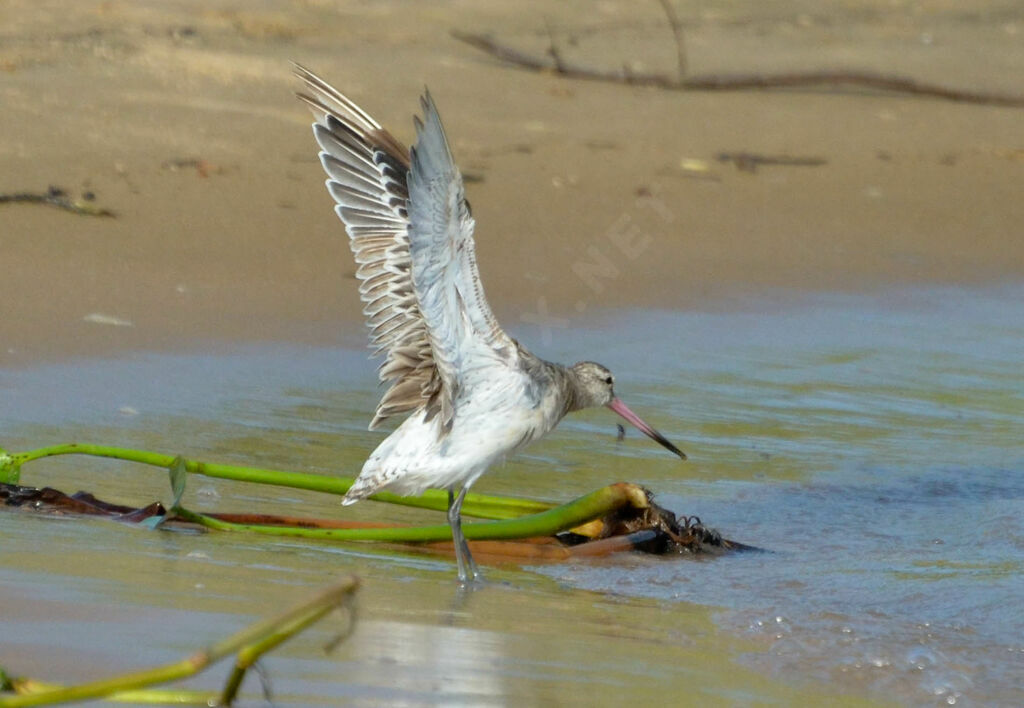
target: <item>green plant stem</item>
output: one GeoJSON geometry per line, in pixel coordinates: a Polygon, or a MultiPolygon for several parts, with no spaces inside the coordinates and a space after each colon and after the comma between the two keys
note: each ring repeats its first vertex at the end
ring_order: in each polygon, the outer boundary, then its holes
{"type": "MultiPolygon", "coordinates": [[[[219,692],[181,689],[152,689],[118,691],[102,697],[104,701],[137,705],[180,705],[208,707],[212,705],[217,705],[221,695],[219,692]]],[[[14,683],[14,690],[23,694],[38,694],[55,691],[66,687],[59,684],[55,684],[28,679],[17,679],[14,683]]],[[[5,701],[10,700],[0,695],[0,706],[12,705],[5,701]]]]}
{"type": "MultiPolygon", "coordinates": [[[[186,472],[209,477],[280,486],[343,495],[355,481],[349,478],[209,463],[183,458],[186,472]]],[[[25,463],[53,456],[77,454],[131,461],[168,469],[175,461],[177,456],[141,450],[89,444],[70,443],[44,447],[29,451],[10,454],[10,467],[16,471],[25,463]]],[[[468,494],[463,507],[463,515],[491,519],[510,519],[551,509],[554,505],[547,502],[515,498],[468,494]]],[[[448,499],[445,491],[429,490],[419,497],[403,497],[385,492],[370,496],[371,500],[441,511],[447,510],[448,499]]]]}
{"type": "MultiPolygon", "coordinates": [[[[602,488],[564,505],[539,513],[514,519],[464,524],[462,530],[467,539],[486,540],[519,539],[540,536],[549,536],[604,516],[624,506],[644,508],[649,504],[641,488],[630,484],[620,483],[602,488]]],[[[225,531],[245,531],[269,535],[354,541],[358,540],[408,543],[445,541],[453,538],[449,525],[437,525],[418,527],[383,527],[344,529],[330,529],[231,523],[178,507],[173,511],[181,518],[213,529],[225,531]]]]}
{"type": "MultiPolygon", "coordinates": [[[[289,619],[270,629],[266,635],[243,647],[238,651],[235,666],[227,680],[220,699],[221,703],[229,705],[233,702],[247,670],[264,654],[275,648],[337,608],[339,603],[329,602],[323,602],[307,607],[305,612],[296,613],[289,619]]],[[[350,618],[349,629],[353,626],[354,615],[350,618]]],[[[350,607],[350,613],[355,611],[350,607]]]]}
{"type": "MultiPolygon", "coordinates": [[[[314,598],[276,617],[256,623],[225,639],[178,662],[163,666],[76,686],[62,687],[37,693],[12,696],[0,696],[0,708],[12,708],[26,706],[47,705],[100,698],[114,693],[139,689],[153,684],[170,682],[194,675],[220,659],[237,652],[241,658],[244,653],[246,669],[264,652],[278,645],[324,615],[347,602],[359,585],[359,581],[353,576],[333,586],[314,598]]],[[[224,697],[233,683],[236,692],[242,677],[235,668],[225,686],[224,697]]]]}
{"type": "Polygon", "coordinates": [[[18,466],[14,464],[12,456],[7,453],[7,451],[0,447],[0,483],[15,484],[19,483],[20,471],[18,466]]]}

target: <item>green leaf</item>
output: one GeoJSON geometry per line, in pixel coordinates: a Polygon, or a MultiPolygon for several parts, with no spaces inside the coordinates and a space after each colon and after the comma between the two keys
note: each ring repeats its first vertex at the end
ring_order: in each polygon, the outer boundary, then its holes
{"type": "Polygon", "coordinates": [[[15,464],[14,457],[9,454],[2,448],[0,448],[0,483],[17,484],[20,479],[20,466],[15,464]]]}
{"type": "Polygon", "coordinates": [[[179,455],[174,460],[169,468],[169,474],[171,487],[174,498],[171,507],[173,509],[179,507],[181,499],[184,493],[186,485],[187,473],[185,459],[179,455]]]}
{"type": "Polygon", "coordinates": [[[173,496],[173,500],[166,514],[147,518],[140,524],[152,529],[158,528],[179,506],[186,487],[187,471],[185,459],[179,454],[168,467],[170,483],[173,496]]]}

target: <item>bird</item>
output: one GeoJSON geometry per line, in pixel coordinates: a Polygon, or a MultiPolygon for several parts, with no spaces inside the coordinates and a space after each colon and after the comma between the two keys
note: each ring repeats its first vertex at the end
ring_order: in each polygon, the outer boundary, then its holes
{"type": "Polygon", "coordinates": [[[356,275],[374,355],[383,357],[378,378],[388,386],[368,427],[372,430],[388,418],[406,417],[372,452],[342,500],[346,506],[384,490],[405,496],[422,494],[428,487],[448,491],[448,512],[460,582],[465,585],[482,579],[461,528],[461,509],[468,490],[489,467],[551,432],[566,414],[592,407],[607,407],[683,460],[686,455],[615,396],[613,372],[601,364],[586,360],[567,366],[539,359],[500,327],[486,299],[475,256],[474,222],[462,180],[431,93],[425,89],[420,99],[421,117],[414,117],[416,143],[409,149],[352,100],[303,65],[294,64],[294,72],[304,87],[296,95],[314,113],[313,132],[336,214],[344,224],[357,265],[356,275]]]}

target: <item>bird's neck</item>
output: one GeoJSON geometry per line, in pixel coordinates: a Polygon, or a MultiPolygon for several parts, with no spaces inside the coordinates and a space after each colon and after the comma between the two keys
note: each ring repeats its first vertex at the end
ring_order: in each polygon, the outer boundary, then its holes
{"type": "Polygon", "coordinates": [[[563,408],[562,415],[577,411],[587,407],[587,403],[580,394],[581,388],[575,371],[571,368],[556,364],[552,364],[556,371],[554,375],[561,395],[563,408]]]}
{"type": "Polygon", "coordinates": [[[539,400],[545,397],[543,391],[548,390],[548,396],[553,396],[545,406],[550,414],[554,414],[552,426],[566,414],[584,408],[585,404],[578,394],[579,386],[577,376],[571,368],[535,356],[517,343],[520,363],[529,378],[540,384],[537,394],[539,400]]]}

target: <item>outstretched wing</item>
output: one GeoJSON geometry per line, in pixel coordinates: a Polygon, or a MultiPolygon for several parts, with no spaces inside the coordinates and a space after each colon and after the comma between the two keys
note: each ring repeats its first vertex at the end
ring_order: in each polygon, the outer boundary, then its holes
{"type": "Polygon", "coordinates": [[[461,176],[454,163],[437,111],[428,93],[422,98],[423,120],[415,120],[419,140],[411,153],[364,110],[310,71],[298,65],[294,71],[310,92],[299,96],[314,112],[313,134],[321,148],[320,159],[328,175],[327,187],[337,204],[335,210],[345,224],[358,267],[357,274],[374,353],[386,355],[379,371],[380,380],[392,383],[379,404],[370,429],[387,417],[427,407],[428,417],[440,415],[443,430],[450,429],[456,398],[466,371],[495,364],[508,365],[517,354],[515,345],[499,326],[486,301],[476,265],[472,220],[464,195],[461,176]]]}

